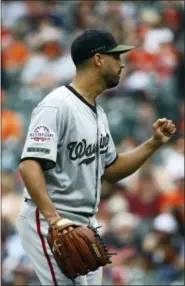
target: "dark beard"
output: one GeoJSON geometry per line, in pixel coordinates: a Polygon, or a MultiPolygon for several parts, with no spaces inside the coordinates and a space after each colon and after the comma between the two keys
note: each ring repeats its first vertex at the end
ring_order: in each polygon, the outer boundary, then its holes
{"type": "Polygon", "coordinates": [[[106,76],[105,80],[106,84],[106,89],[110,89],[116,87],[119,83],[119,78],[118,77],[114,77],[114,78],[110,76],[106,76]]]}

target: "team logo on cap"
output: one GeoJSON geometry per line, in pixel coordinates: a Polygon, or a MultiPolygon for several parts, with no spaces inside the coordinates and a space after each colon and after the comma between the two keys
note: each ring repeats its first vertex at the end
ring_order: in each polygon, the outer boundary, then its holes
{"type": "Polygon", "coordinates": [[[33,131],[34,132],[30,132],[29,135],[30,139],[41,143],[47,141],[52,141],[50,140],[54,139],[54,133],[50,131],[48,127],[44,125],[40,125],[36,127],[33,131]]]}

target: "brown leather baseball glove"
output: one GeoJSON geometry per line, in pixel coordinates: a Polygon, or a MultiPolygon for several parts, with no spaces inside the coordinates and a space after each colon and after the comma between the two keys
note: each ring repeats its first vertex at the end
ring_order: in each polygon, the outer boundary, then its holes
{"type": "Polygon", "coordinates": [[[85,275],[89,272],[97,270],[98,268],[107,264],[111,264],[110,257],[115,254],[109,253],[106,247],[96,229],[89,225],[87,226],[79,226],[75,225],[72,221],[65,219],[59,219],[54,223],[50,226],[47,238],[50,248],[56,261],[58,266],[65,276],[73,280],[78,276],[85,275]],[[64,229],[65,230],[69,229],[69,226],[71,230],[64,233],[64,229]]]}

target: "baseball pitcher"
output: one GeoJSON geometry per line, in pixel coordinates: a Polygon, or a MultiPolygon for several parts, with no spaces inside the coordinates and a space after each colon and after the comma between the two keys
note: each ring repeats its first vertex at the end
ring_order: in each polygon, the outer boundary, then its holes
{"type": "Polygon", "coordinates": [[[134,173],[153,153],[170,140],[176,130],[175,126],[172,121],[165,118],[157,120],[153,125],[153,136],[129,153],[117,154],[115,146],[110,133],[107,119],[103,110],[96,102],[96,97],[105,90],[117,86],[124,66],[121,61],[120,54],[133,50],[133,46],[118,45],[112,34],[105,30],[99,30],[87,29],[74,40],[71,47],[71,55],[76,67],[76,76],[69,85],[60,87],[54,90],[41,101],[32,112],[31,120],[19,167],[25,185],[24,194],[24,200],[18,220],[18,228],[23,247],[30,258],[37,275],[42,285],[102,285],[102,267],[111,262],[111,257],[98,232],[98,224],[96,216],[100,199],[101,183],[102,177],[109,182],[114,183],[134,173]]]}

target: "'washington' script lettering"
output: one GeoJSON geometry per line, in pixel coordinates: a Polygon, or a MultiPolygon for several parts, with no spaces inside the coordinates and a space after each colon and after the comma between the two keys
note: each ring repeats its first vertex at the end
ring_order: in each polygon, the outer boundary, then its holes
{"type": "MultiPolygon", "coordinates": [[[[95,156],[97,145],[96,143],[87,145],[87,143],[86,139],[81,139],[83,140],[79,142],[77,141],[70,142],[67,146],[67,147],[69,151],[69,157],[71,160],[75,160],[80,159],[84,157],[88,158],[88,160],[82,160],[79,164],[79,165],[83,163],[88,164],[92,162],[95,158],[95,156]],[[90,157],[92,158],[89,158],[90,157]]],[[[100,147],[99,149],[100,154],[106,153],[107,152],[107,148],[109,141],[109,134],[106,134],[104,137],[101,133],[100,143],[100,147]]]]}

